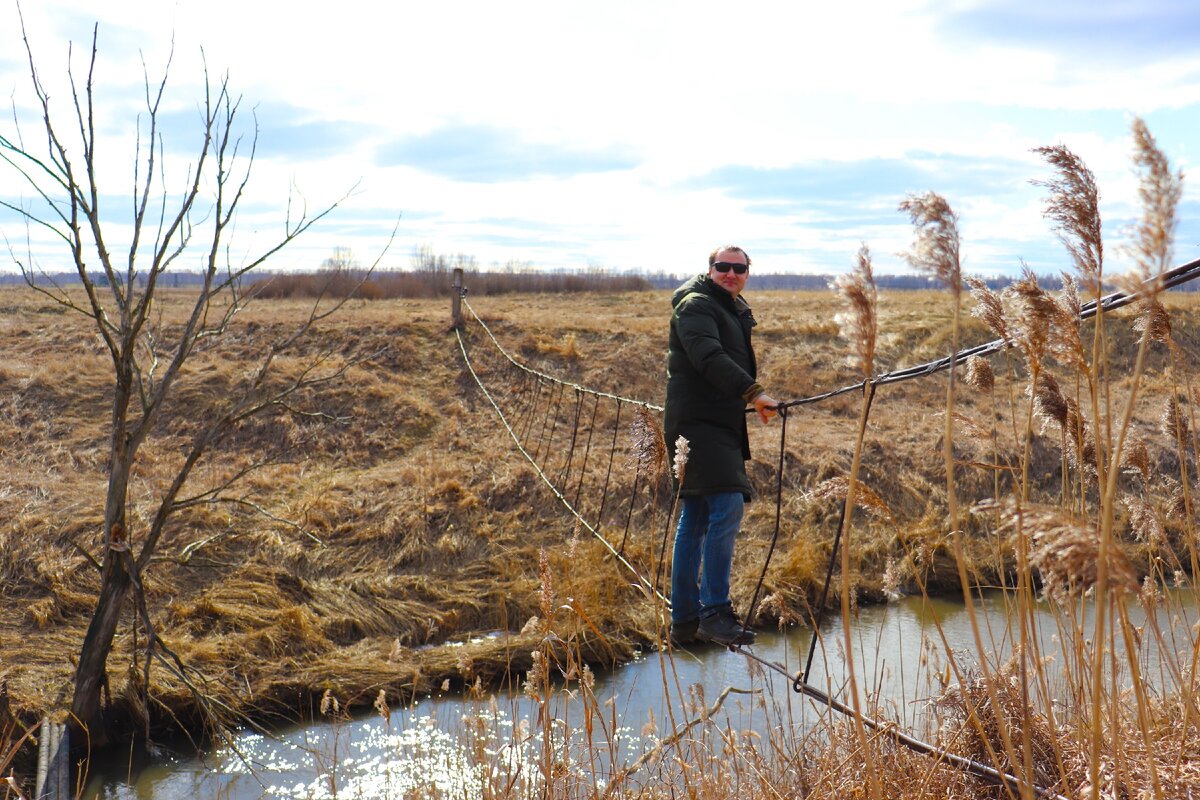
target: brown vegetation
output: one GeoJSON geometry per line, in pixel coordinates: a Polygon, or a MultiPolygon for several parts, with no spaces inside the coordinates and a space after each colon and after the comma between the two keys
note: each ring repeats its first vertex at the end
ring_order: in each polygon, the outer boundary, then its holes
{"type": "MultiPolygon", "coordinates": [[[[449,297],[453,291],[453,272],[444,265],[401,271],[379,269],[369,272],[355,268],[324,269],[314,273],[290,272],[261,276],[253,284],[252,292],[258,297],[278,299],[285,298],[352,297],[369,300],[449,297]]],[[[594,270],[583,272],[552,271],[485,271],[466,269],[464,282],[474,296],[521,293],[608,292],[642,291],[650,288],[650,282],[642,276],[594,270]]]]}
{"type": "MultiPolygon", "coordinates": [[[[285,413],[253,421],[223,443],[194,479],[200,487],[270,453],[270,464],[249,476],[237,503],[195,507],[173,521],[146,576],[147,600],[166,642],[204,676],[204,688],[232,713],[281,723],[328,689],[353,705],[369,706],[383,688],[392,700],[451,681],[454,686],[514,680],[532,666],[531,654],[542,645],[539,552],[545,552],[558,597],[589,620],[571,640],[581,662],[606,666],[622,661],[658,635],[652,606],[597,541],[578,529],[520,456],[463,368],[444,305],[417,301],[352,302],[340,318],[325,323],[309,346],[348,358],[372,353],[324,396],[337,418],[297,422],[285,413]]],[[[99,545],[106,451],[105,357],[83,318],[63,313],[25,290],[6,291],[0,318],[3,472],[0,506],[11,524],[0,532],[0,679],[9,682],[14,712],[26,723],[63,701],[96,591],[97,574],[89,559],[99,545]]],[[[924,380],[880,389],[863,444],[861,490],[886,503],[886,513],[859,518],[852,573],[858,597],[883,599],[885,578],[907,591],[957,587],[956,567],[947,538],[941,436],[944,383],[924,380]]],[[[547,372],[627,396],[661,401],[666,292],[610,295],[513,295],[475,303],[504,347],[547,372]]],[[[836,523],[836,498],[808,491],[847,473],[857,426],[854,396],[794,410],[787,447],[782,540],[766,579],[767,615],[803,618],[819,587],[836,523]]],[[[148,443],[130,518],[137,526],[201,410],[253,363],[262,338],[304,312],[304,301],[258,301],[238,317],[228,340],[191,361],[171,408],[148,443]]],[[[813,326],[828,315],[829,293],[753,293],[765,386],[790,399],[860,379],[859,365],[847,364],[836,326],[813,326]]],[[[201,721],[190,692],[157,668],[148,691],[139,682],[139,661],[140,636],[131,614],[121,626],[108,677],[113,706],[152,730],[201,721]]],[[[880,294],[875,360],[888,368],[943,354],[953,320],[944,296],[933,293],[880,294]]],[[[751,505],[735,563],[734,602],[749,601],[771,530],[778,427],[754,426],[751,472],[761,498],[751,505]]],[[[991,460],[997,447],[1016,463],[1019,449],[1007,418],[993,439],[991,417],[1007,390],[998,380],[994,393],[962,392],[955,409],[980,438],[955,442],[960,467],[991,460]]],[[[1011,573],[1013,552],[989,534],[991,510],[966,511],[965,559],[977,581],[995,584],[1011,573]]],[[[1140,404],[1133,420],[1153,477],[1181,474],[1174,437],[1162,432],[1162,401],[1140,404]]],[[[661,542],[665,501],[643,488],[626,553],[638,564],[652,564],[661,542]]],[[[1035,497],[1054,502],[1062,492],[1058,430],[1034,435],[1030,455],[1035,497]]],[[[1127,526],[1119,528],[1125,551],[1140,573],[1163,562],[1163,541],[1185,554],[1186,523],[1168,516],[1158,541],[1138,540],[1127,526]]],[[[1188,295],[1162,297],[1172,316],[1172,340],[1181,353],[1196,353],[1199,310],[1188,295]]],[[[964,505],[995,495],[995,470],[962,468],[955,483],[964,505]]],[[[1123,319],[1111,322],[1108,339],[1113,375],[1127,371],[1136,331],[1123,319]]],[[[1151,351],[1142,390],[1159,398],[1170,394],[1170,354],[1151,351]]],[[[628,492],[634,467],[618,454],[613,498],[628,492]]],[[[964,345],[991,339],[988,328],[963,315],[964,345]]],[[[854,749],[854,738],[810,756],[833,767],[840,747],[854,749]]],[[[183,311],[165,292],[158,302],[166,320],[183,311]]],[[[1016,479],[1011,470],[1000,470],[1002,495],[1016,479]]],[[[481,356],[486,346],[477,331],[467,331],[481,356]]]]}

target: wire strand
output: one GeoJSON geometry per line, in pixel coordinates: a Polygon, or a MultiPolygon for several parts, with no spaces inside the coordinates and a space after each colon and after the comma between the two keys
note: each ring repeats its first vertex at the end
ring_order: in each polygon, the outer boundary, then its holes
{"type": "Polygon", "coordinates": [[[669,600],[658,591],[608,540],[574,508],[570,502],[554,484],[522,444],[497,403],[478,375],[471,362],[461,331],[455,329],[455,335],[466,366],[477,386],[491,405],[519,451],[526,458],[542,480],[563,505],[578,521],[583,527],[603,544],[613,557],[635,576],[640,586],[669,604],[669,600]]]}

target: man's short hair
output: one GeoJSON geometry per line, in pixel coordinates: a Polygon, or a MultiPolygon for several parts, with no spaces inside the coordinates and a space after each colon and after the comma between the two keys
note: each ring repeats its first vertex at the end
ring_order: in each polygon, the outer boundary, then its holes
{"type": "Polygon", "coordinates": [[[708,262],[710,269],[716,262],[718,254],[722,252],[731,251],[739,253],[745,257],[748,268],[751,263],[750,257],[741,247],[734,245],[723,245],[713,250],[709,256],[708,262]]]}

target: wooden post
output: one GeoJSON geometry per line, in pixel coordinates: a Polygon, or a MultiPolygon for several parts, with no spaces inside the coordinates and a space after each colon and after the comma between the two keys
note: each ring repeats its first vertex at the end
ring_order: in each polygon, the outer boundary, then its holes
{"type": "Polygon", "coordinates": [[[39,800],[66,800],[70,799],[69,736],[65,723],[54,723],[46,716],[42,721],[39,743],[38,767],[34,799],[39,800]]]}
{"type": "Polygon", "coordinates": [[[463,284],[463,270],[460,266],[453,269],[452,300],[451,310],[452,314],[452,324],[454,329],[461,329],[463,325],[463,321],[461,305],[463,284]]]}

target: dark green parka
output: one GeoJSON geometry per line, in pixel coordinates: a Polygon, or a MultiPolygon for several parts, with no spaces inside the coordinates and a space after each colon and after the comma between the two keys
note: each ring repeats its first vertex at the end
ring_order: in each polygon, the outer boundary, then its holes
{"type": "Polygon", "coordinates": [[[689,441],[689,456],[680,493],[685,496],[740,491],[748,501],[752,493],[744,462],[750,458],[746,413],[747,395],[756,389],[756,362],[751,343],[751,330],[756,324],[748,304],[740,297],[736,299],[704,274],[685,282],[672,296],[673,313],[670,323],[664,432],[670,455],[674,459],[676,438],[682,435],[689,441]]]}

